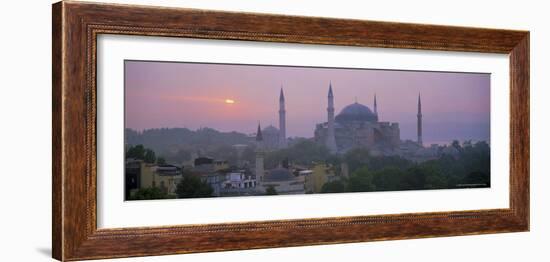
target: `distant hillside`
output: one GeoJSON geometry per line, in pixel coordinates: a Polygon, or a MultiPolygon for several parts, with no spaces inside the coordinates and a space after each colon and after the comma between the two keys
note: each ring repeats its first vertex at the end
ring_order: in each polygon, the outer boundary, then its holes
{"type": "Polygon", "coordinates": [[[126,145],[133,145],[142,144],[146,147],[150,148],[159,153],[172,152],[183,149],[187,151],[199,151],[207,152],[216,148],[230,146],[236,144],[252,144],[254,140],[245,134],[236,132],[222,132],[209,128],[202,128],[195,131],[185,128],[162,128],[158,129],[147,129],[141,132],[130,129],[125,130],[126,145]]]}

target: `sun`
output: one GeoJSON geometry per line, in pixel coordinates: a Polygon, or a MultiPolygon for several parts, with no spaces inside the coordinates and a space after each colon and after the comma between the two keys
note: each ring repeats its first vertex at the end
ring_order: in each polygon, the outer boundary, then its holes
{"type": "Polygon", "coordinates": [[[234,100],[230,99],[225,99],[225,103],[228,104],[233,104],[236,102],[234,100]]]}

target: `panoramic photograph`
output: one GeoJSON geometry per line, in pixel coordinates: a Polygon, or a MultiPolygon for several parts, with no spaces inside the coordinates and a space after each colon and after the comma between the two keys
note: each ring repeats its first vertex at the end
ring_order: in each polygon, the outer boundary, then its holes
{"type": "Polygon", "coordinates": [[[372,69],[202,63],[125,60],[124,64],[125,126],[125,200],[139,200],[338,193],[448,189],[487,188],[491,187],[490,174],[490,73],[413,71],[372,69]]]}

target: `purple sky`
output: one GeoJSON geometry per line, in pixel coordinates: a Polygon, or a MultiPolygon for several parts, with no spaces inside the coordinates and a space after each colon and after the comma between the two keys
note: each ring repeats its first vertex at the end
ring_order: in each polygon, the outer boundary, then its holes
{"type": "Polygon", "coordinates": [[[332,81],[337,114],[345,106],[356,100],[372,109],[374,92],[377,94],[379,121],[399,122],[402,139],[416,139],[416,109],[418,92],[422,97],[424,142],[446,142],[452,139],[490,140],[490,74],[484,74],[346,69],[209,64],[125,61],[125,71],[126,127],[139,130],[166,127],[183,127],[194,129],[201,127],[209,127],[224,131],[236,131],[246,133],[254,133],[259,120],[263,127],[271,124],[278,127],[278,103],[280,86],[284,87],[287,115],[287,136],[312,137],[315,124],[326,121],[327,94],[329,82],[332,81]],[[226,98],[234,100],[234,104],[225,103],[226,98]]]}

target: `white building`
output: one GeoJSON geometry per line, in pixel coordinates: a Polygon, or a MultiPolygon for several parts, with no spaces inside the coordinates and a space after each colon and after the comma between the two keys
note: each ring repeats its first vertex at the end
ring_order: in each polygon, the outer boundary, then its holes
{"type": "Polygon", "coordinates": [[[256,187],[256,181],[255,176],[249,175],[246,174],[243,169],[243,171],[233,172],[227,173],[221,177],[223,177],[221,184],[222,189],[239,189],[237,188],[243,189],[252,188],[256,187]]]}

